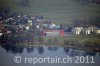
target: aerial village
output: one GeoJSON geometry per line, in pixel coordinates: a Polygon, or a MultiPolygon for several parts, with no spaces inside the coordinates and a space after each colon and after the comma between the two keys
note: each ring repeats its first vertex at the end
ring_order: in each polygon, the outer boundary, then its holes
{"type": "Polygon", "coordinates": [[[5,41],[5,40],[14,41],[14,39],[15,39],[16,43],[18,39],[21,43],[23,41],[28,42],[28,40],[31,42],[35,42],[39,41],[35,39],[37,38],[34,39],[34,37],[37,37],[41,38],[40,41],[44,40],[43,39],[43,37],[53,37],[60,36],[79,35],[83,35],[100,34],[100,28],[99,28],[95,26],[82,27],[84,26],[67,27],[66,25],[61,24],[57,25],[52,21],[47,19],[42,16],[36,15],[32,15],[30,16],[26,14],[21,14],[9,12],[7,13],[1,12],[0,17],[0,41],[6,42],[5,41]],[[16,39],[13,37],[15,37],[19,36],[19,35],[21,36],[16,39]],[[21,37],[26,36],[23,38],[21,37]]]}

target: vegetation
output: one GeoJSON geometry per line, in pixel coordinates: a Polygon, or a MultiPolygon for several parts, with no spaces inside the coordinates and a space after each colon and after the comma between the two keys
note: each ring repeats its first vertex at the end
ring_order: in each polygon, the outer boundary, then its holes
{"type": "MultiPolygon", "coordinates": [[[[72,25],[78,26],[82,26],[87,25],[91,26],[95,25],[100,26],[100,7],[99,9],[100,4],[95,3],[95,1],[91,0],[1,0],[0,3],[0,9],[1,11],[3,7],[4,8],[8,10],[11,10],[11,12],[20,13],[22,13],[32,15],[41,15],[45,17],[45,18],[51,20],[49,21],[54,21],[54,23],[59,24],[66,24],[68,26],[74,26],[72,25]]],[[[37,44],[46,45],[57,45],[55,44],[62,46],[77,47],[75,46],[82,47],[84,46],[94,48],[100,47],[100,35],[76,35],[61,37],[62,36],[56,37],[34,37],[30,34],[28,34],[26,35],[22,33],[20,36],[20,34],[14,35],[11,37],[11,40],[9,42],[11,41],[18,43],[18,41],[23,43],[20,44],[23,44],[24,42],[25,41],[27,45],[32,41],[36,41],[35,42],[39,41],[40,43],[37,44]],[[29,43],[28,40],[31,40],[29,43]],[[14,38],[13,40],[12,37],[14,38]],[[31,39],[30,37],[31,35],[31,39]]],[[[34,44],[34,45],[36,44],[32,43],[30,44],[34,44]]]]}
{"type": "Polygon", "coordinates": [[[26,42],[21,42],[14,44],[16,45],[20,46],[18,45],[25,46],[53,46],[60,47],[64,47],[75,48],[80,49],[84,50],[82,49],[86,50],[99,51],[100,53],[100,35],[94,35],[96,36],[90,35],[85,36],[87,35],[76,35],[72,36],[64,36],[60,37],[62,36],[52,37],[35,37],[35,40],[39,41],[36,43],[28,41],[26,42]]]}
{"type": "Polygon", "coordinates": [[[0,7],[4,7],[9,8],[13,11],[15,12],[28,14],[31,15],[41,15],[48,19],[53,21],[57,24],[66,24],[72,26],[74,22],[85,22],[87,23],[89,18],[89,20],[92,20],[88,22],[90,23],[88,24],[91,24],[91,21],[93,21],[93,23],[96,22],[94,18],[99,17],[100,17],[100,13],[99,4],[95,4],[95,1],[93,0],[83,0],[85,1],[81,0],[27,0],[29,1],[23,0],[1,0],[0,3],[0,7]]]}

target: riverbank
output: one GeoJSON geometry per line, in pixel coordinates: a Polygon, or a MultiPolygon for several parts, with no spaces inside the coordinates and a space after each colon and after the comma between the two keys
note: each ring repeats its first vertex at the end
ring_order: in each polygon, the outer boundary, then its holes
{"type": "Polygon", "coordinates": [[[100,35],[74,35],[70,36],[64,36],[50,37],[38,37],[38,40],[41,42],[30,42],[20,43],[16,44],[19,45],[24,46],[22,45],[27,46],[50,46],[63,47],[73,48],[85,50],[92,51],[100,52],[100,35]]]}
{"type": "Polygon", "coordinates": [[[79,49],[83,50],[92,51],[100,52],[100,35],[75,35],[61,36],[53,36],[49,37],[51,36],[47,37],[43,37],[39,36],[37,37],[33,37],[33,36],[29,34],[27,35],[22,34],[18,34],[16,35],[15,35],[11,37],[9,37],[7,42],[5,41],[7,43],[2,43],[5,44],[15,45],[22,46],[50,46],[61,47],[65,47],[79,49]]]}

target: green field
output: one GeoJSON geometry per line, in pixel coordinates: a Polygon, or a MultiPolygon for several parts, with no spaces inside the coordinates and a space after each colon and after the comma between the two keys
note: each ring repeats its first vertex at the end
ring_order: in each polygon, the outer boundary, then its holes
{"type": "Polygon", "coordinates": [[[30,6],[29,7],[25,7],[21,5],[20,6],[20,2],[23,0],[2,0],[2,1],[0,0],[0,7],[10,7],[12,11],[20,13],[25,13],[31,15],[41,15],[48,19],[48,20],[52,20],[53,21],[57,24],[64,23],[62,24],[73,25],[73,21],[74,19],[78,19],[85,20],[83,19],[87,20],[89,18],[93,18],[99,16],[100,16],[100,11],[99,7],[100,5],[91,5],[91,4],[87,6],[88,5],[82,5],[82,3],[81,3],[76,0],[30,0],[29,3],[30,6]]]}

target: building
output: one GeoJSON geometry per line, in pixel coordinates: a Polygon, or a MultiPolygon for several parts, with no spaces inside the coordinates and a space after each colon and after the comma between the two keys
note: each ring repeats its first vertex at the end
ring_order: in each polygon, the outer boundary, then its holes
{"type": "Polygon", "coordinates": [[[91,27],[87,27],[82,30],[82,33],[87,35],[96,33],[97,29],[95,26],[89,26],[91,27]]]}
{"type": "Polygon", "coordinates": [[[92,33],[96,33],[97,27],[95,26],[92,26],[88,27],[89,31],[90,29],[92,33]]]}
{"type": "Polygon", "coordinates": [[[83,28],[84,27],[74,27],[72,30],[73,33],[78,35],[82,33],[81,32],[83,28]]]}
{"type": "Polygon", "coordinates": [[[96,33],[99,34],[100,34],[100,29],[97,29],[96,33]]]}
{"type": "Polygon", "coordinates": [[[64,36],[64,31],[62,30],[43,30],[42,32],[42,36],[64,36]]]}
{"type": "Polygon", "coordinates": [[[91,34],[91,29],[90,31],[89,29],[85,31],[85,33],[86,35],[91,34]]]}
{"type": "Polygon", "coordinates": [[[4,34],[0,32],[0,36],[2,36],[4,34]]]}

